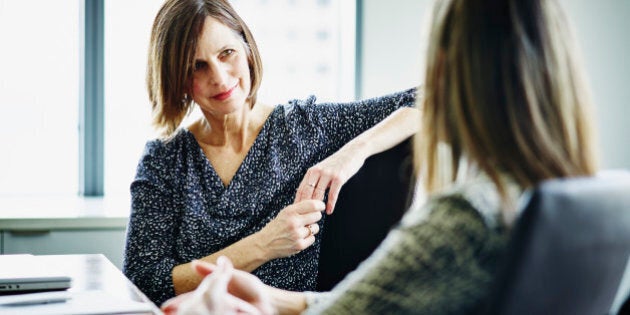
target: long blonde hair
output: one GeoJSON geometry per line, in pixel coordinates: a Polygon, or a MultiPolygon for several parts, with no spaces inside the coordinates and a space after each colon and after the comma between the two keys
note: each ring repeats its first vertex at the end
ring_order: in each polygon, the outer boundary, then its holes
{"type": "Polygon", "coordinates": [[[415,137],[416,170],[428,193],[434,193],[451,184],[462,170],[462,161],[471,164],[489,176],[505,200],[507,192],[501,174],[507,174],[522,188],[530,187],[546,179],[594,174],[597,168],[590,96],[576,54],[573,35],[564,12],[556,0],[438,0],[434,7],[429,38],[424,99],[417,105],[423,110],[422,129],[415,137]]]}

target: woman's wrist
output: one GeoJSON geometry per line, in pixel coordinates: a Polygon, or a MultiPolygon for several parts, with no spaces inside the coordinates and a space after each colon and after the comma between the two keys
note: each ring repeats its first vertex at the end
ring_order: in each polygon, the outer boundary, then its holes
{"type": "Polygon", "coordinates": [[[283,315],[288,315],[299,314],[303,312],[307,307],[305,295],[301,292],[288,291],[268,286],[266,286],[273,306],[277,313],[283,315]]]}
{"type": "Polygon", "coordinates": [[[341,151],[342,150],[347,152],[348,156],[355,158],[359,158],[364,161],[373,154],[371,145],[369,141],[364,137],[360,136],[352,140],[342,147],[341,151]]]}
{"type": "Polygon", "coordinates": [[[266,237],[262,233],[262,229],[261,231],[254,233],[247,237],[242,240],[246,243],[246,247],[249,248],[252,259],[256,260],[262,264],[275,258],[269,247],[265,244],[266,237]]]}

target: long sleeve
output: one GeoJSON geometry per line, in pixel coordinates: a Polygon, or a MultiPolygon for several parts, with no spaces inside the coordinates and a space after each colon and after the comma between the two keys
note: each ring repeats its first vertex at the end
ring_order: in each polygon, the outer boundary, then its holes
{"type": "Polygon", "coordinates": [[[359,101],[346,103],[328,103],[318,104],[316,115],[313,120],[320,124],[326,135],[341,135],[343,143],[347,142],[366,130],[377,124],[396,110],[402,107],[414,107],[416,98],[416,88],[407,90],[383,96],[359,101]]]}
{"type": "Polygon", "coordinates": [[[344,103],[317,103],[314,96],[304,100],[293,100],[284,106],[285,122],[289,133],[288,137],[297,148],[297,152],[303,166],[302,173],[311,166],[329,156],[359,135],[377,124],[401,107],[414,107],[419,89],[413,88],[404,91],[370,99],[344,103]]]}
{"type": "Polygon", "coordinates": [[[124,266],[123,270],[126,276],[137,286],[154,302],[158,305],[174,295],[171,272],[176,263],[175,258],[174,241],[180,214],[176,205],[176,198],[164,177],[167,168],[162,165],[156,155],[159,148],[155,142],[149,142],[138,167],[136,177],[131,185],[132,203],[132,210],[128,227],[124,266]]]}
{"type": "Polygon", "coordinates": [[[347,103],[316,103],[314,97],[304,100],[294,100],[289,103],[289,117],[288,121],[299,122],[306,125],[292,127],[302,135],[309,135],[318,146],[321,154],[318,159],[328,156],[339,149],[348,142],[363,132],[377,124],[396,110],[402,107],[414,107],[418,90],[415,88],[379,97],[347,103]]]}
{"type": "Polygon", "coordinates": [[[471,313],[479,306],[485,296],[494,271],[494,259],[503,247],[504,239],[499,232],[487,227],[479,213],[463,198],[447,197],[429,202],[425,207],[407,215],[401,226],[392,231],[373,255],[328,294],[321,295],[315,294],[308,295],[310,304],[305,314],[450,314],[471,313]]]}

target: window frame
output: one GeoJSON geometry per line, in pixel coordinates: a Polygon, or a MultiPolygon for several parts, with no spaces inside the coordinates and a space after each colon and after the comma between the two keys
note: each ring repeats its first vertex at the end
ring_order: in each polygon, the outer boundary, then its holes
{"type": "Polygon", "coordinates": [[[104,196],[104,124],[105,120],[104,113],[104,0],[84,0],[81,7],[81,18],[84,22],[81,29],[81,64],[79,106],[79,196],[104,196]]]}

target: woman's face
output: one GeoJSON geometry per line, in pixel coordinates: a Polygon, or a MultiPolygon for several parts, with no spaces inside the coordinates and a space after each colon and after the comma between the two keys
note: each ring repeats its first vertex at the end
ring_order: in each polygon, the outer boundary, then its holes
{"type": "Polygon", "coordinates": [[[250,91],[251,85],[247,54],[242,39],[232,30],[217,20],[211,17],[206,17],[198,42],[194,60],[194,73],[192,83],[192,98],[200,107],[202,111],[216,117],[221,117],[243,108],[250,91]]]}

